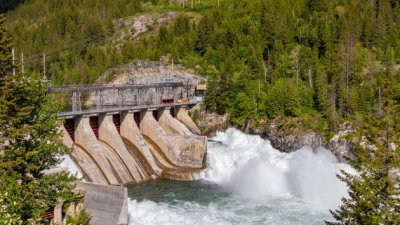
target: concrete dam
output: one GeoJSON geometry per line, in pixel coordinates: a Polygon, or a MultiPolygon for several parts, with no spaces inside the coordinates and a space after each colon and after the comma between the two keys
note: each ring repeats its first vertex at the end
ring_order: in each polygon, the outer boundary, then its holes
{"type": "Polygon", "coordinates": [[[80,170],[86,181],[98,184],[109,185],[124,185],[140,182],[157,177],[181,180],[194,180],[201,170],[205,168],[205,162],[207,151],[207,137],[200,136],[200,131],[188,114],[186,105],[161,106],[138,109],[122,110],[64,116],[65,122],[61,129],[63,134],[62,141],[65,146],[73,149],[71,157],[80,170]],[[178,124],[177,120],[186,126],[194,135],[187,135],[178,124]]]}

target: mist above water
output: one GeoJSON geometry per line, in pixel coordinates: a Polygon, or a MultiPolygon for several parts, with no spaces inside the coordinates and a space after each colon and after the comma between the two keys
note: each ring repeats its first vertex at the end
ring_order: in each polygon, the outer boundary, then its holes
{"type": "Polygon", "coordinates": [[[345,184],[337,179],[336,175],[341,169],[350,170],[348,165],[339,163],[335,156],[329,151],[322,148],[315,150],[305,147],[295,152],[289,153],[283,153],[273,148],[268,140],[264,140],[257,136],[247,135],[234,129],[230,129],[225,132],[219,132],[215,138],[212,138],[213,143],[209,144],[209,170],[205,179],[217,183],[230,189],[241,196],[246,197],[274,196],[278,197],[287,196],[292,196],[297,197],[317,208],[327,209],[336,207],[340,205],[342,196],[347,196],[347,188],[345,184]]]}
{"type": "Polygon", "coordinates": [[[336,159],[328,150],[322,149],[313,150],[306,147],[292,153],[283,153],[273,148],[268,140],[264,140],[257,136],[247,135],[235,129],[229,129],[225,132],[220,132],[208,142],[208,168],[203,175],[204,180],[184,184],[174,181],[170,181],[145,188],[144,192],[152,197],[152,192],[158,193],[157,197],[129,200],[129,224],[273,224],[323,224],[323,220],[332,220],[328,210],[340,206],[342,196],[347,196],[347,186],[336,178],[336,174],[342,169],[350,171],[349,165],[339,163],[336,159]],[[164,194],[159,194],[161,190],[165,190],[164,194]]]}
{"type": "Polygon", "coordinates": [[[68,154],[62,156],[63,160],[57,167],[64,168],[64,167],[68,168],[68,171],[72,174],[76,175],[77,178],[82,179],[83,177],[81,173],[75,163],[68,154]]]}

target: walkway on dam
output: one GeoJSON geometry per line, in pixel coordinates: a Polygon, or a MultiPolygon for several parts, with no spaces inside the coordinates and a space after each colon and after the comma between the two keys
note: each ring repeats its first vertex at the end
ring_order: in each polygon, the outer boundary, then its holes
{"type": "Polygon", "coordinates": [[[99,114],[104,113],[120,112],[125,111],[138,111],[148,109],[155,109],[167,107],[189,106],[197,105],[197,101],[192,101],[190,102],[176,103],[162,104],[150,105],[132,106],[128,106],[122,107],[114,106],[116,107],[111,106],[98,109],[83,110],[77,111],[69,111],[61,112],[56,115],[59,117],[67,117],[83,115],[99,114]]]}
{"type": "Polygon", "coordinates": [[[181,82],[159,82],[161,83],[147,84],[123,85],[103,85],[81,86],[74,86],[48,87],[48,93],[69,93],[71,107],[71,111],[59,113],[58,116],[61,117],[83,115],[98,113],[106,113],[120,111],[135,110],[139,110],[151,108],[159,108],[165,105],[171,107],[185,105],[193,105],[197,103],[193,97],[194,89],[194,85],[181,82]],[[82,98],[85,94],[85,102],[92,100],[90,105],[95,105],[96,109],[86,110],[82,110],[82,98]]]}

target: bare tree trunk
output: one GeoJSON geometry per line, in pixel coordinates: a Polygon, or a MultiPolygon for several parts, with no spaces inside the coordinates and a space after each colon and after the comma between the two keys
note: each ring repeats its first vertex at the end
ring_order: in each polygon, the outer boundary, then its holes
{"type": "Polygon", "coordinates": [[[329,108],[329,115],[330,119],[332,122],[332,130],[335,131],[336,131],[336,96],[336,85],[337,84],[333,83],[330,89],[329,98],[330,107],[329,108]]]}
{"type": "Polygon", "coordinates": [[[347,48],[346,53],[346,103],[345,114],[348,118],[350,116],[350,112],[349,93],[349,81],[352,70],[353,54],[353,34],[349,34],[349,40],[346,47],[347,48]]]}
{"type": "Polygon", "coordinates": [[[263,62],[264,74],[264,82],[266,82],[267,74],[267,68],[265,64],[265,61],[261,61],[263,62]]]}
{"type": "Polygon", "coordinates": [[[311,88],[312,86],[312,63],[309,63],[308,70],[308,74],[309,84],[311,88]]]}
{"type": "MultiPolygon", "coordinates": [[[[386,181],[386,190],[385,209],[386,213],[388,213],[390,209],[389,202],[389,188],[388,179],[392,179],[389,176],[389,164],[388,160],[390,147],[390,141],[389,122],[390,120],[388,115],[387,128],[386,133],[387,143],[385,155],[385,159],[386,175],[387,176],[386,181]]],[[[386,223],[384,224],[388,224],[390,223],[386,223]]]]}
{"type": "Polygon", "coordinates": [[[379,106],[378,110],[378,114],[381,115],[382,111],[381,96],[381,88],[379,85],[378,90],[378,108],[379,106]]]}

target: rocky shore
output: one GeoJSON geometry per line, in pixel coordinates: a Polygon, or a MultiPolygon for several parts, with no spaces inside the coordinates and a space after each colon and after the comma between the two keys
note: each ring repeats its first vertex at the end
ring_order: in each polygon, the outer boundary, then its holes
{"type": "MultiPolygon", "coordinates": [[[[354,132],[354,129],[348,124],[343,124],[339,126],[339,130],[336,134],[329,136],[324,133],[320,133],[301,126],[294,128],[289,128],[283,125],[280,117],[268,122],[264,122],[258,129],[251,129],[246,124],[240,127],[234,127],[248,134],[258,135],[264,139],[268,139],[273,147],[283,152],[292,152],[306,146],[316,149],[322,147],[331,150],[334,155],[341,161],[344,160],[344,156],[354,158],[354,154],[355,148],[350,141],[346,139],[346,134],[354,132]]],[[[216,132],[226,130],[229,126],[227,119],[227,115],[219,115],[215,113],[208,113],[202,110],[200,106],[197,106],[191,110],[192,115],[203,134],[209,137],[215,136],[216,132]]],[[[292,118],[293,122],[296,122],[296,118],[292,118]]]]}

